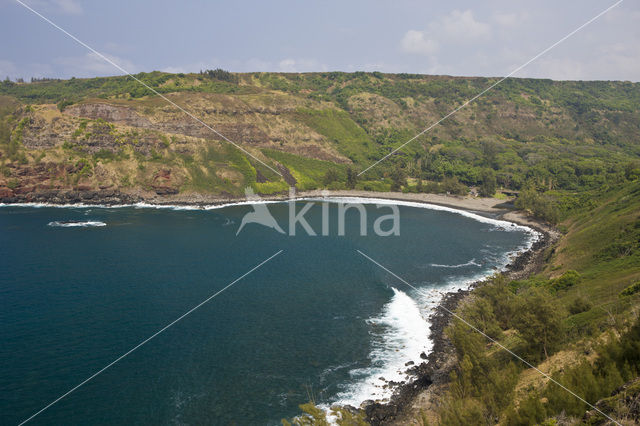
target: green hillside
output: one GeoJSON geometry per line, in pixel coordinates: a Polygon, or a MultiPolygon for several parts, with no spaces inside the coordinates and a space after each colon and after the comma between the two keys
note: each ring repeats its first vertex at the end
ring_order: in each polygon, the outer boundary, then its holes
{"type": "MultiPolygon", "coordinates": [[[[484,184],[515,190],[529,189],[539,193],[593,189],[636,170],[640,149],[637,141],[640,123],[640,84],[624,82],[560,82],[530,79],[509,79],[360,177],[357,182],[346,182],[346,169],[362,170],[492,83],[496,79],[372,73],[317,73],[295,74],[261,73],[235,74],[217,70],[194,74],[142,73],[135,76],[188,110],[252,154],[241,161],[232,148],[217,135],[197,123],[129,77],[36,81],[29,83],[2,82],[0,148],[3,177],[0,188],[26,193],[39,188],[72,189],[76,187],[96,189],[107,179],[111,189],[172,192],[199,192],[240,195],[247,184],[263,194],[286,190],[287,182],[267,167],[293,169],[305,189],[354,186],[361,189],[464,192],[466,187],[484,184]],[[35,164],[56,164],[66,170],[82,164],[83,175],[70,171],[46,175],[33,170],[35,164]],[[24,187],[22,176],[38,177],[36,188],[24,187]],[[309,172],[300,164],[306,159],[319,160],[309,172]],[[158,176],[170,176],[159,186],[158,176]]],[[[545,207],[535,209],[538,214],[552,219],[569,206],[563,204],[556,213],[545,207]]]]}
{"type": "MultiPolygon", "coordinates": [[[[640,374],[640,323],[638,319],[640,288],[640,181],[600,190],[593,197],[593,204],[579,208],[563,224],[566,233],[555,248],[547,254],[546,268],[541,274],[522,281],[507,281],[498,277],[477,290],[474,298],[459,307],[458,314],[525,359],[588,402],[594,404],[640,374]]],[[[477,416],[488,416],[505,424],[553,424],[563,418],[571,424],[579,424],[589,406],[473,331],[460,321],[455,320],[448,332],[456,348],[458,363],[452,374],[452,383],[437,414],[439,420],[445,424],[478,424],[477,416]]],[[[606,414],[620,420],[637,421],[625,400],[603,408],[606,414]]],[[[593,422],[606,420],[600,413],[592,411],[593,422]]]]}

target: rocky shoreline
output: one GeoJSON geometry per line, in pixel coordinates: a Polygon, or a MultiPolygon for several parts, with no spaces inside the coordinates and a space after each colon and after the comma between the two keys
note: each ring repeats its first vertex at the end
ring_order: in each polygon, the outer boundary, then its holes
{"type": "MultiPolygon", "coordinates": [[[[416,378],[409,383],[387,383],[397,388],[389,402],[383,404],[372,401],[365,401],[360,408],[344,407],[352,411],[363,411],[368,422],[374,425],[404,424],[413,418],[412,408],[419,395],[427,390],[433,390],[436,394],[447,382],[455,361],[454,348],[443,333],[452,318],[450,313],[484,281],[471,284],[468,289],[447,293],[438,306],[446,309],[438,309],[430,317],[430,338],[433,342],[433,350],[427,355],[423,353],[419,356],[426,361],[418,365],[408,365],[407,374],[416,378]]],[[[351,190],[347,191],[310,191],[297,193],[295,198],[334,197],[349,197],[376,198],[434,204],[457,209],[483,213],[495,218],[509,221],[533,228],[541,234],[529,250],[520,253],[506,268],[504,272],[510,279],[521,279],[541,270],[544,264],[544,253],[559,239],[559,232],[546,224],[527,217],[523,213],[506,209],[502,200],[428,194],[383,193],[351,190]]],[[[247,200],[229,195],[187,194],[161,194],[144,191],[124,191],[108,189],[93,190],[80,188],[73,190],[42,190],[24,193],[0,194],[0,204],[18,204],[37,203],[57,205],[92,205],[115,206],[142,203],[161,206],[173,205],[186,206],[220,205],[241,202],[247,200]]],[[[284,201],[289,199],[288,193],[261,197],[265,201],[284,201]]]]}
{"type": "MultiPolygon", "coordinates": [[[[408,369],[405,373],[416,378],[407,384],[396,384],[397,388],[388,403],[378,403],[371,401],[365,401],[360,408],[365,414],[366,421],[375,426],[382,425],[409,424],[418,413],[413,408],[420,396],[423,402],[433,404],[432,397],[440,393],[448,382],[450,373],[455,364],[456,357],[454,347],[445,335],[445,330],[452,318],[451,314],[463,300],[471,295],[474,289],[482,285],[486,280],[481,280],[470,285],[468,289],[462,289],[445,295],[435,311],[430,317],[430,338],[433,342],[433,350],[427,355],[423,353],[420,357],[426,361],[408,369]],[[424,395],[425,391],[432,394],[424,395]]],[[[524,278],[541,270],[543,266],[546,252],[553,247],[560,235],[555,229],[544,223],[523,217],[520,219],[512,214],[507,219],[505,211],[500,218],[531,227],[540,233],[540,237],[535,241],[530,249],[522,252],[506,267],[503,273],[511,280],[524,278]]]]}

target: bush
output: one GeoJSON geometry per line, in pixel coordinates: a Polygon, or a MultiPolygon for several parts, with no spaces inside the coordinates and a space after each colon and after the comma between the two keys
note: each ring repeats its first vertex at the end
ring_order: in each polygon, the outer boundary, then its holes
{"type": "Polygon", "coordinates": [[[328,186],[332,183],[338,180],[339,178],[338,172],[334,169],[330,169],[328,170],[327,170],[323,178],[323,184],[324,186],[328,186]]]}
{"type": "Polygon", "coordinates": [[[7,187],[12,190],[17,188],[19,184],[18,180],[16,179],[10,179],[7,183],[7,187]]]}
{"type": "Polygon", "coordinates": [[[570,313],[574,315],[590,310],[593,304],[587,300],[584,296],[580,295],[575,299],[570,304],[568,308],[570,313]]]}
{"type": "Polygon", "coordinates": [[[68,106],[73,105],[74,102],[69,100],[63,100],[58,103],[57,106],[60,112],[63,112],[68,106]]]}
{"type": "Polygon", "coordinates": [[[99,151],[94,154],[94,159],[97,160],[113,160],[116,158],[116,154],[113,152],[107,149],[100,149],[99,151]]]}
{"type": "Polygon", "coordinates": [[[625,288],[620,294],[620,296],[630,296],[639,292],[640,292],[640,281],[638,281],[625,288]]]}
{"type": "Polygon", "coordinates": [[[573,270],[568,270],[558,278],[552,281],[552,288],[556,290],[564,290],[573,286],[577,284],[581,281],[581,276],[577,271],[573,270]]]}

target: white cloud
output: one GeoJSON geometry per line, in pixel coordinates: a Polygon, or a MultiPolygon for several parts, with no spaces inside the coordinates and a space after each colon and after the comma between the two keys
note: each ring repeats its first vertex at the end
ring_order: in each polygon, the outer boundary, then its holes
{"type": "Polygon", "coordinates": [[[490,25],[476,20],[471,10],[462,11],[454,10],[451,14],[442,18],[432,25],[432,30],[436,33],[442,33],[447,39],[462,42],[476,41],[480,39],[485,39],[489,37],[491,33],[491,29],[490,25]]]}
{"type": "Polygon", "coordinates": [[[513,12],[509,13],[503,12],[496,12],[492,15],[491,20],[500,26],[511,29],[523,24],[528,18],[527,13],[523,11],[524,12],[513,12]]]}
{"type": "Polygon", "coordinates": [[[401,47],[404,52],[425,55],[430,55],[434,53],[438,50],[438,44],[435,40],[427,38],[426,37],[424,32],[415,30],[408,30],[401,41],[401,47]]]}
{"type": "Polygon", "coordinates": [[[449,14],[439,18],[429,23],[426,30],[422,31],[418,30],[410,30],[405,33],[401,41],[401,49],[403,52],[428,56],[435,54],[441,46],[445,46],[453,44],[463,45],[468,44],[474,44],[491,38],[491,27],[489,24],[476,20],[471,10],[460,11],[455,9],[449,14]]]}
{"type": "Polygon", "coordinates": [[[281,71],[288,72],[295,72],[296,70],[295,65],[296,67],[296,62],[294,59],[288,58],[289,59],[284,59],[279,62],[278,66],[281,71]]]}
{"type": "Polygon", "coordinates": [[[83,13],[83,9],[79,2],[75,0],[53,0],[53,2],[62,13],[75,15],[79,15],[83,13]]]}
{"type": "Polygon", "coordinates": [[[327,66],[323,64],[318,63],[318,61],[314,59],[302,59],[286,58],[278,62],[277,69],[282,72],[294,72],[317,71],[327,71],[327,66]]]}
{"type": "Polygon", "coordinates": [[[79,15],[83,14],[83,10],[82,6],[78,0],[30,0],[24,2],[39,12],[48,13],[58,13],[70,15],[79,15]]]}
{"type": "Polygon", "coordinates": [[[621,42],[592,47],[588,58],[581,55],[573,56],[566,56],[554,54],[541,58],[532,65],[526,74],[559,80],[610,80],[614,79],[636,81],[640,81],[640,45],[628,45],[621,42]],[[615,75],[612,75],[612,70],[615,70],[615,75]]]}
{"type": "Polygon", "coordinates": [[[179,66],[166,66],[168,67],[161,68],[160,71],[175,74],[182,73],[195,72],[194,68],[190,71],[183,67],[179,66]]]}

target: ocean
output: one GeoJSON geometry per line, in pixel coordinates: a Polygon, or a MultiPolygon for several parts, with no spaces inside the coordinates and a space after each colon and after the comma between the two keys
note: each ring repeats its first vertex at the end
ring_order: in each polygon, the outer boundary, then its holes
{"type": "MultiPolygon", "coordinates": [[[[364,202],[369,219],[366,236],[360,235],[360,214],[354,209],[347,210],[344,235],[338,235],[338,202],[347,200],[334,199],[324,208],[318,199],[305,216],[316,237],[298,227],[295,236],[250,222],[236,236],[244,215],[253,209],[243,204],[205,208],[122,206],[115,208],[88,206],[1,206],[0,211],[0,424],[18,424],[274,254],[281,253],[35,417],[32,424],[119,424],[268,425],[299,414],[298,405],[313,400],[325,407],[335,403],[357,405],[366,399],[385,400],[391,392],[384,382],[406,380],[406,362],[421,363],[420,354],[430,352],[429,317],[444,292],[456,290],[505,267],[514,254],[529,247],[536,235],[526,228],[465,212],[413,203],[399,203],[399,235],[377,236],[373,231],[373,220],[390,211],[370,200],[348,200],[364,202]],[[362,256],[357,250],[371,257],[419,289],[414,290],[362,256]],[[329,235],[320,233],[327,210],[329,235]]],[[[274,202],[266,205],[276,222],[288,231],[289,203],[274,202]]],[[[298,212],[307,201],[297,201],[298,212]]]]}

